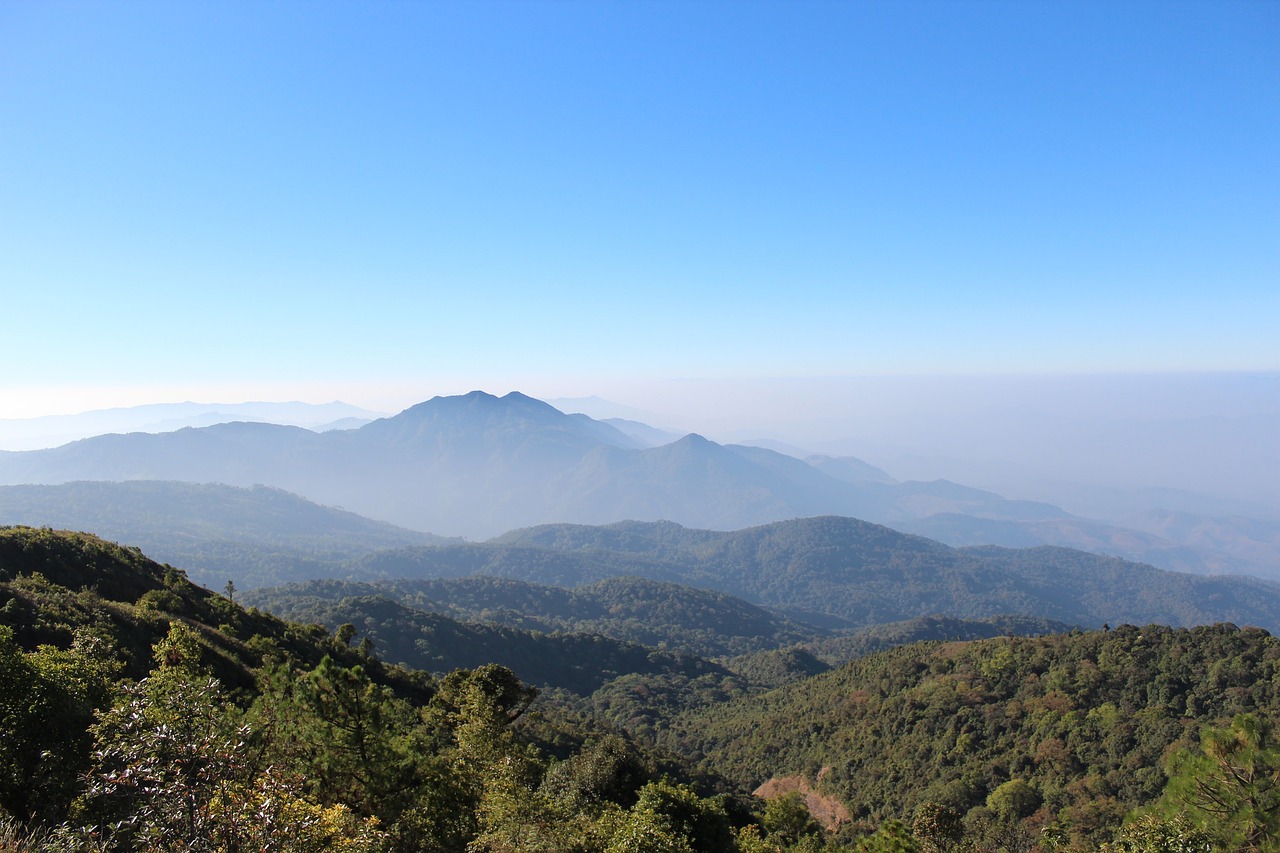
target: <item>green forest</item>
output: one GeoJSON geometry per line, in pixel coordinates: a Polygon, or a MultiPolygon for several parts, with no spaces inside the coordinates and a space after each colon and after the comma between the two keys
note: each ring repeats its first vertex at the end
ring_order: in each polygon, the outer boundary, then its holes
{"type": "Polygon", "coordinates": [[[1118,625],[1088,631],[1025,616],[974,622],[937,617],[842,633],[807,627],[719,593],[627,580],[575,588],[574,595],[494,580],[470,582],[435,612],[417,610],[442,589],[408,584],[271,593],[297,622],[245,605],[233,584],[216,593],[191,583],[183,571],[88,534],[0,527],[0,851],[565,851],[569,853],[872,851],[1268,851],[1280,848],[1280,643],[1261,627],[1118,625]],[[536,624],[508,625],[503,595],[525,602],[536,624]]]}

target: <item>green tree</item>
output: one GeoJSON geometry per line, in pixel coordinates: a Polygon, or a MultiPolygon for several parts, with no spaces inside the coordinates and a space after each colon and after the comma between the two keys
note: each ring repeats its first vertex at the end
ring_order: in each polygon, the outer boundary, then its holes
{"type": "Polygon", "coordinates": [[[1230,727],[1205,729],[1201,734],[1201,750],[1178,752],[1171,757],[1166,768],[1169,778],[1163,801],[1166,812],[1181,813],[1212,833],[1224,849],[1243,851],[1272,851],[1280,847],[1280,748],[1274,736],[1272,723],[1268,719],[1252,714],[1242,714],[1235,717],[1230,727]]]}
{"type": "Polygon", "coordinates": [[[264,669],[259,678],[260,694],[247,717],[258,729],[264,760],[304,778],[309,795],[326,804],[348,806],[361,816],[380,818],[398,850],[430,849],[461,850],[474,833],[474,795],[437,751],[439,747],[412,707],[372,682],[362,666],[344,667],[327,656],[310,672],[298,672],[283,664],[264,669]]]}
{"type": "Polygon", "coordinates": [[[891,820],[881,825],[873,834],[859,841],[855,849],[856,853],[919,853],[921,848],[906,826],[901,821],[891,820]]]}
{"type": "Polygon", "coordinates": [[[788,794],[771,799],[766,804],[762,818],[762,823],[771,841],[776,840],[788,844],[793,844],[805,836],[821,834],[821,828],[813,818],[805,801],[804,795],[798,791],[793,791],[788,794]]]}
{"type": "Polygon", "coordinates": [[[554,765],[548,770],[540,789],[551,796],[566,801],[578,809],[589,808],[608,802],[628,807],[636,801],[639,789],[648,781],[648,771],[634,748],[620,737],[608,736],[591,743],[576,755],[554,765]]]}
{"type": "Polygon", "coordinates": [[[643,787],[632,810],[631,828],[623,838],[640,837],[635,833],[655,833],[655,844],[664,831],[672,841],[662,843],[684,843],[699,853],[730,853],[735,850],[734,838],[725,809],[714,801],[701,798],[688,786],[674,784],[664,780],[649,783],[643,787]]]}
{"type": "Polygon", "coordinates": [[[78,789],[79,775],[87,768],[91,741],[88,731],[95,709],[109,705],[111,680],[118,667],[111,661],[99,639],[81,631],[68,651],[42,645],[35,653],[24,653],[15,643],[12,629],[0,625],[0,811],[25,819],[53,820],[62,814],[78,789]]]}
{"type": "Polygon", "coordinates": [[[1184,817],[1178,816],[1165,817],[1154,814],[1144,814],[1127,823],[1118,833],[1115,842],[1103,848],[1103,853],[1214,853],[1215,847],[1214,840],[1207,831],[1194,825],[1184,817]]]}
{"type": "Polygon", "coordinates": [[[941,853],[950,849],[960,841],[963,836],[963,826],[960,815],[956,810],[934,802],[926,802],[917,807],[911,826],[912,833],[919,842],[923,853],[941,853]]]}
{"type": "Polygon", "coordinates": [[[1023,779],[1012,779],[1000,785],[987,796],[986,806],[1002,820],[1009,822],[1029,816],[1038,808],[1041,802],[1041,797],[1038,791],[1023,779]]]}

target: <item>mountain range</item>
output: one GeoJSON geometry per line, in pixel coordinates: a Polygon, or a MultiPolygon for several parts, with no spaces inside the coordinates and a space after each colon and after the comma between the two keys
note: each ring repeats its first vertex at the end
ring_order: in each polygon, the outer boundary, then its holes
{"type": "MultiPolygon", "coordinates": [[[[835,515],[856,517],[959,545],[993,544],[1018,547],[1048,544],[1082,548],[1175,570],[1205,573],[1244,572],[1279,578],[1280,537],[1270,523],[1148,516],[1141,530],[1082,518],[1046,503],[1007,500],[994,493],[943,481],[896,481],[888,473],[853,457],[799,459],[762,446],[722,445],[692,433],[663,444],[667,434],[629,421],[604,421],[562,411],[516,392],[500,398],[479,391],[456,397],[438,397],[362,427],[321,433],[279,424],[234,422],[167,432],[102,435],[43,450],[0,452],[0,484],[57,484],[85,481],[165,480],[250,487],[260,483],[411,530],[481,539],[519,528],[554,522],[601,524],[625,520],[670,520],[689,527],[731,530],[797,517],[835,515]]],[[[21,523],[64,525],[55,512],[15,515],[4,497],[0,502],[0,518],[21,523]]]]}
{"type": "Polygon", "coordinates": [[[90,411],[77,414],[0,419],[0,447],[9,450],[27,450],[53,447],[73,441],[103,434],[133,432],[161,433],[188,427],[200,427],[236,421],[264,422],[298,426],[318,431],[356,428],[378,417],[379,413],[337,401],[324,404],[293,402],[188,403],[162,403],[90,411]]]}

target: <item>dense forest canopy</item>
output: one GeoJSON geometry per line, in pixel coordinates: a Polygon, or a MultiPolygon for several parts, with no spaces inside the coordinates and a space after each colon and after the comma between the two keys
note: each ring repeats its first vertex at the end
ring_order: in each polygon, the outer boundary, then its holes
{"type": "MultiPolygon", "coordinates": [[[[1280,644],[1264,630],[1225,624],[1193,628],[1128,625],[1024,637],[990,636],[992,627],[1053,630],[1043,619],[964,623],[937,617],[843,638],[825,637],[712,661],[594,635],[502,629],[507,646],[529,648],[529,667],[565,643],[584,679],[537,692],[520,671],[484,662],[432,673],[385,663],[376,652],[395,624],[416,624],[414,644],[428,661],[445,659],[499,629],[419,611],[384,596],[312,598],[335,627],[285,621],[237,602],[233,585],[219,595],[190,583],[182,571],[91,535],[0,527],[0,847],[18,850],[192,850],[685,851],[1050,851],[1273,850],[1280,841],[1280,749],[1276,745],[1280,644]],[[856,659],[834,669],[815,654],[832,641],[856,659]],[[891,645],[933,631],[988,636],[891,645]]],[[[679,587],[629,584],[586,590],[619,606],[630,596],[677,595],[679,587]]],[[[725,603],[728,613],[761,615],[727,598],[689,600],[725,603]]]]}

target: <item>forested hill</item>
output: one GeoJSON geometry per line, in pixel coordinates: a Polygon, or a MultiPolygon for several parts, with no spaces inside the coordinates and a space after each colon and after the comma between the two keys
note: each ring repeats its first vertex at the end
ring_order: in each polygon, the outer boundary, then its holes
{"type": "Polygon", "coordinates": [[[410,548],[372,555],[349,565],[352,576],[428,578],[486,574],[545,584],[571,586],[623,575],[639,575],[723,592],[772,609],[796,620],[833,628],[853,628],[937,614],[967,619],[1020,614],[1094,627],[1109,623],[1192,625],[1225,621],[1274,629],[1280,627],[1280,586],[1248,578],[1187,575],[1064,548],[951,548],[940,543],[851,518],[815,516],[729,532],[687,529],[672,523],[626,522],[602,526],[550,525],[513,532],[481,545],[410,548]]]}
{"type": "Polygon", "coordinates": [[[332,635],[318,626],[294,625],[262,611],[247,611],[230,599],[190,582],[181,570],[149,560],[139,549],[108,542],[89,534],[18,527],[0,527],[0,624],[10,627],[19,643],[31,649],[43,643],[66,649],[78,641],[102,645],[111,655],[121,674],[140,679],[153,667],[152,647],[163,639],[175,621],[192,628],[199,639],[203,664],[229,687],[244,688],[253,684],[253,672],[267,656],[285,655],[313,666],[328,654],[347,664],[364,663],[374,678],[404,694],[423,696],[426,682],[406,672],[367,660],[357,649],[334,643],[332,635]]]}
{"type": "Polygon", "coordinates": [[[273,597],[269,603],[274,612],[290,620],[336,627],[346,623],[357,625],[382,657],[410,668],[438,673],[496,663],[513,670],[523,681],[541,687],[560,688],[586,696],[620,675],[634,674],[665,679],[711,675],[727,676],[729,672],[695,655],[657,650],[596,634],[578,633],[547,634],[507,627],[465,622],[405,606],[381,595],[329,599],[298,595],[273,597]]]}
{"type": "MultiPolygon", "coordinates": [[[[556,641],[567,640],[564,655],[641,667],[611,680],[590,696],[539,702],[509,669],[487,663],[437,678],[381,662],[352,622],[330,630],[283,621],[191,584],[181,571],[87,534],[0,527],[0,849],[126,851],[273,849],[281,837],[302,851],[668,853],[901,853],[1033,851],[1164,851],[1262,851],[1280,844],[1280,792],[1265,785],[1280,769],[1273,724],[1280,715],[1280,644],[1264,631],[1223,625],[1182,630],[1153,626],[1035,638],[919,643],[865,657],[832,672],[803,649],[774,650],[719,665],[623,643],[490,629],[472,633],[448,619],[414,622],[411,611],[384,598],[342,598],[364,629],[399,633],[425,658],[448,656],[452,642],[481,657],[506,643],[559,666],[556,641]],[[718,772],[719,797],[693,787],[688,760],[718,772]],[[770,779],[769,805],[745,795],[748,787],[770,779]],[[787,686],[754,695],[747,679],[787,686]],[[1205,779],[1231,811],[1202,796],[1205,779]]],[[[947,620],[924,620],[889,633],[959,629],[947,620]]],[[[580,665],[585,690],[596,682],[580,665]]]]}
{"type": "Polygon", "coordinates": [[[315,618],[298,606],[307,601],[335,603],[345,598],[384,596],[416,610],[447,615],[459,620],[476,621],[539,632],[593,633],[648,646],[679,649],[706,657],[737,655],[795,644],[826,632],[809,626],[796,624],[733,596],[683,585],[635,577],[618,577],[569,588],[482,575],[459,578],[421,579],[406,578],[368,582],[322,580],[252,591],[243,595],[244,602],[291,618],[324,622],[335,617],[315,618]]]}
{"type": "MultiPolygon", "coordinates": [[[[1112,630],[1037,637],[914,644],[862,658],[844,667],[759,696],[694,710],[678,718],[660,740],[683,754],[702,756],[707,766],[750,786],[776,776],[801,775],[842,801],[857,819],[908,818],[929,802],[963,815],[974,836],[989,831],[992,848],[1025,849],[1051,833],[1065,849],[1096,849],[1130,809],[1155,802],[1166,788],[1165,762],[1179,748],[1195,752],[1202,723],[1228,724],[1236,715],[1249,713],[1273,720],[1280,711],[1280,641],[1261,630],[1225,625],[1187,629],[1125,625],[1112,630]]],[[[1280,753],[1265,733],[1248,754],[1223,753],[1224,767],[1236,761],[1268,761],[1269,772],[1280,772],[1280,753]]],[[[1267,814],[1255,816],[1280,832],[1280,801],[1274,792],[1262,795],[1267,814]]],[[[1122,849],[1169,850],[1173,846],[1122,849]]]]}
{"type": "Polygon", "coordinates": [[[533,702],[536,694],[502,666],[454,670],[441,680],[381,663],[345,624],[335,632],[288,623],[191,584],[180,571],[92,535],[26,528],[0,528],[0,850],[160,852],[288,849],[310,853],[466,853],[478,850],[640,850],[621,846],[627,838],[657,839],[666,849],[738,851],[737,828],[760,825],[760,815],[725,798],[704,800],[687,781],[681,764],[657,757],[594,723],[533,702]]]}

